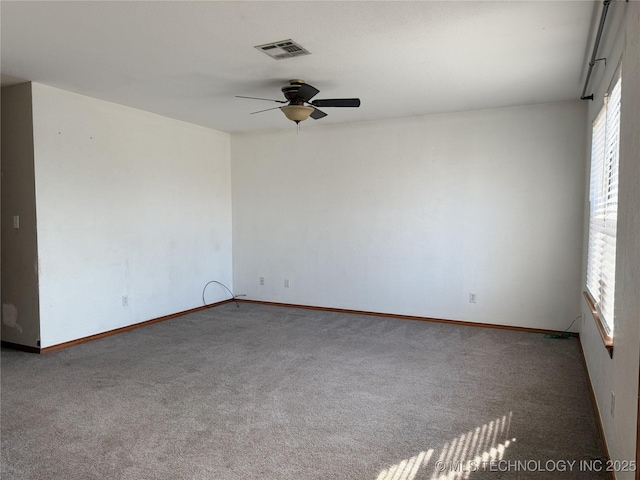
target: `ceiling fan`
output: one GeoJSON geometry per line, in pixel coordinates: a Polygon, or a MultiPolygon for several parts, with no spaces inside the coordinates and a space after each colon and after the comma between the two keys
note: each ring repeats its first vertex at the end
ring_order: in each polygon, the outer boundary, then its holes
{"type": "Polygon", "coordinates": [[[318,94],[319,90],[299,79],[291,79],[288,84],[280,89],[287,100],[277,100],[254,97],[240,96],[235,96],[238,98],[252,99],[270,101],[288,105],[252,112],[251,114],[261,113],[269,110],[280,109],[288,119],[298,124],[310,117],[316,120],[328,115],[316,107],[360,107],[360,98],[323,99],[319,100],[311,100],[314,96],[318,94]]]}

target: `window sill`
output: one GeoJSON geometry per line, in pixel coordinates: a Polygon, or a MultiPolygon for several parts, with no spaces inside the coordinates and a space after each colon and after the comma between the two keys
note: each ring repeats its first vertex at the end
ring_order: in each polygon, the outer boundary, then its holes
{"type": "Polygon", "coordinates": [[[613,356],[613,338],[607,334],[596,308],[595,303],[592,298],[590,294],[586,291],[584,291],[583,294],[586,300],[588,306],[591,312],[605,347],[609,354],[610,358],[614,357],[613,356]]]}

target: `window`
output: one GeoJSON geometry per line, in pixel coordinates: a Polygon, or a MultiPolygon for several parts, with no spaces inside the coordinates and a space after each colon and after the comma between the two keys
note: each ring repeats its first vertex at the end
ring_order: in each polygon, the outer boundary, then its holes
{"type": "Polygon", "coordinates": [[[588,294],[586,295],[607,346],[607,336],[610,343],[614,329],[614,309],[618,186],[618,167],[621,93],[621,79],[618,75],[616,85],[605,98],[604,105],[593,123],[589,207],[590,215],[586,285],[588,294]]]}

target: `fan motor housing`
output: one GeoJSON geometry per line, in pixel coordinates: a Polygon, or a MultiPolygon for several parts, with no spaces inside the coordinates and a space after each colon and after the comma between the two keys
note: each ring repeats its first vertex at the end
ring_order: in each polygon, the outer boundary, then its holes
{"type": "Polygon", "coordinates": [[[298,90],[303,83],[304,85],[304,80],[297,79],[289,80],[289,85],[282,87],[281,90],[287,100],[288,100],[294,104],[303,104],[304,102],[300,100],[296,102],[298,90]]]}

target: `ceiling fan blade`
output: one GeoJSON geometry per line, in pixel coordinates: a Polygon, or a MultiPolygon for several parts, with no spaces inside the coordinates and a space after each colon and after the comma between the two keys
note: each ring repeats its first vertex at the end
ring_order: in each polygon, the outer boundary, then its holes
{"type": "Polygon", "coordinates": [[[315,107],[314,110],[311,114],[310,117],[316,120],[324,117],[328,115],[315,107]]]}
{"type": "Polygon", "coordinates": [[[344,98],[342,99],[327,99],[315,100],[310,103],[316,107],[359,107],[361,102],[359,98],[344,98]]]}
{"type": "Polygon", "coordinates": [[[288,103],[287,101],[283,100],[278,100],[261,98],[257,97],[239,96],[234,96],[237,98],[253,99],[260,100],[270,101],[280,103],[288,103]]]}
{"type": "Polygon", "coordinates": [[[307,102],[312,98],[319,93],[319,90],[312,86],[308,84],[304,83],[299,88],[297,91],[297,98],[303,100],[307,102]]]}
{"type": "Polygon", "coordinates": [[[280,107],[274,107],[272,108],[249,113],[252,114],[250,115],[264,112],[271,110],[278,109],[282,108],[280,107]]]}

